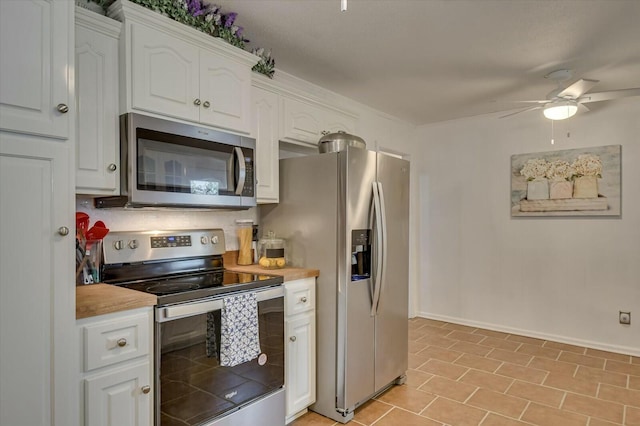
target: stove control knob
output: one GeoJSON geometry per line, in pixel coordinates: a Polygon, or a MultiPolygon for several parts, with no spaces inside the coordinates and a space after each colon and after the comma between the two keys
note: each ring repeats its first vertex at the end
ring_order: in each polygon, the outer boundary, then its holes
{"type": "Polygon", "coordinates": [[[218,244],[219,241],[218,236],[212,236],[211,239],[211,244],[218,244]]]}
{"type": "Polygon", "coordinates": [[[139,245],[139,244],[138,240],[134,239],[128,242],[128,245],[130,249],[136,249],[139,245]]]}
{"type": "Polygon", "coordinates": [[[124,242],[121,240],[117,240],[113,242],[113,245],[114,249],[118,250],[122,250],[124,247],[124,242]]]}
{"type": "Polygon", "coordinates": [[[203,245],[207,244],[208,242],[208,238],[206,236],[202,236],[200,240],[203,245]]]}

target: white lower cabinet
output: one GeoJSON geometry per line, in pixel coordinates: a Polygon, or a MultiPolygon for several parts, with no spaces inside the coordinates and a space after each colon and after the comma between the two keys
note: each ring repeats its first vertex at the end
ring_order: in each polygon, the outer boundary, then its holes
{"type": "Polygon", "coordinates": [[[153,422],[153,315],[153,308],[141,308],[133,310],[87,318],[77,322],[82,358],[81,377],[81,406],[83,426],[152,426],[153,422]]]}
{"type": "Polygon", "coordinates": [[[85,379],[85,426],[118,426],[123,425],[150,426],[152,417],[148,407],[152,405],[153,397],[150,391],[150,375],[148,362],[143,362],[138,364],[120,369],[111,369],[103,374],[93,375],[85,379]]]}
{"type": "Polygon", "coordinates": [[[287,423],[306,411],[307,407],[315,402],[316,394],[316,342],[315,333],[316,327],[315,318],[315,278],[306,278],[298,280],[285,282],[285,360],[286,415],[287,423]]]}

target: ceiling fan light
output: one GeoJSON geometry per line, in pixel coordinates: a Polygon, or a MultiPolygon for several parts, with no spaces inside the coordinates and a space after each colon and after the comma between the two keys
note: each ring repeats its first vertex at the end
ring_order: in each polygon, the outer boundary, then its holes
{"type": "Polygon", "coordinates": [[[554,102],[546,104],[543,111],[544,116],[549,119],[554,120],[563,120],[571,117],[576,114],[578,107],[576,101],[563,101],[559,102],[554,102]]]}

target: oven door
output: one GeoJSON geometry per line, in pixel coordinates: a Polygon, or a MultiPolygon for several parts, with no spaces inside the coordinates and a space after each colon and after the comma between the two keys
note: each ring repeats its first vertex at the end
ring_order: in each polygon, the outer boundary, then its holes
{"type": "Polygon", "coordinates": [[[246,408],[249,413],[253,407],[260,407],[266,417],[270,411],[284,413],[284,407],[271,407],[263,401],[283,402],[283,398],[269,398],[273,394],[282,390],[284,383],[284,290],[282,285],[255,292],[257,301],[260,354],[253,359],[230,367],[220,366],[220,320],[224,296],[220,297],[156,308],[155,347],[156,368],[155,389],[156,426],[165,426],[177,424],[202,425],[208,424],[246,408]]]}

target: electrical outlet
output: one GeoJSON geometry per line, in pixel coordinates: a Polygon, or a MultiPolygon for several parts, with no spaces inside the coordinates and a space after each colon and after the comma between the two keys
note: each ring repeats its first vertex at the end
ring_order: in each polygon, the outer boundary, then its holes
{"type": "Polygon", "coordinates": [[[619,320],[620,324],[630,325],[631,321],[631,314],[632,313],[628,312],[619,311],[619,320]]]}

